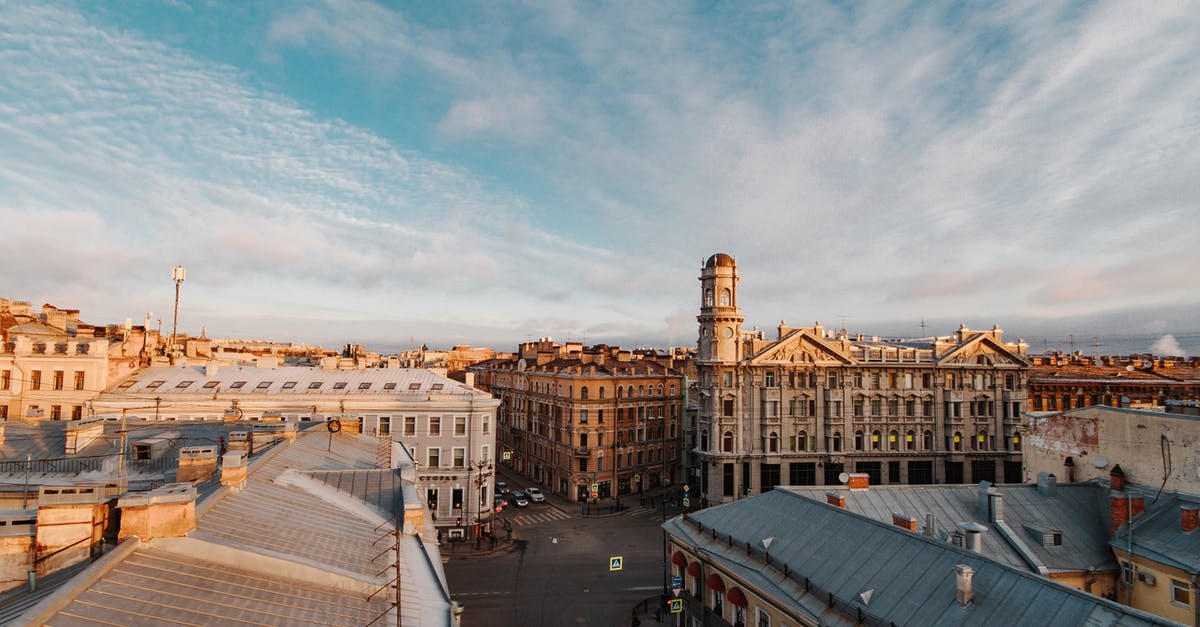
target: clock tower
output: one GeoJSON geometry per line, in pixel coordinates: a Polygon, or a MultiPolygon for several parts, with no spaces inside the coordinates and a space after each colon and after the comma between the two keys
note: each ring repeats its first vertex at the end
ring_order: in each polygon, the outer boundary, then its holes
{"type": "Polygon", "coordinates": [[[701,284],[701,304],[699,317],[698,362],[735,362],[741,360],[741,325],[744,320],[737,305],[736,293],[738,277],[734,258],[724,253],[717,253],[708,258],[699,277],[701,284]]]}

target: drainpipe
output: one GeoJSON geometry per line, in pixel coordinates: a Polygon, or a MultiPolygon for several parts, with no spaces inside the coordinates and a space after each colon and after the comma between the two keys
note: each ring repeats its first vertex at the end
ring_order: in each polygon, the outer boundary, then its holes
{"type": "Polygon", "coordinates": [[[1136,582],[1136,577],[1134,573],[1134,565],[1132,547],[1133,526],[1132,505],[1132,493],[1127,490],[1126,494],[1129,519],[1127,523],[1127,559],[1129,560],[1130,574],[1130,580],[1127,593],[1127,605],[1132,607],[1133,588],[1136,582]]]}

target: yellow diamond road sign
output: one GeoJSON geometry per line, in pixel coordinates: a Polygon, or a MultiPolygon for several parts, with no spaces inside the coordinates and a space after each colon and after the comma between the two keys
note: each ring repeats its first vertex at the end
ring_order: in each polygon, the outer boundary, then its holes
{"type": "Polygon", "coordinates": [[[610,556],[609,569],[611,571],[618,571],[622,570],[623,560],[623,556],[610,556]]]}

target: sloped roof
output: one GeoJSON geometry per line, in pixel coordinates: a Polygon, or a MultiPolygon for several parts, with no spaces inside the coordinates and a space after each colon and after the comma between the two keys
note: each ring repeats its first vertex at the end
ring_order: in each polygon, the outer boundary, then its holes
{"type": "MultiPolygon", "coordinates": [[[[1181,524],[1181,506],[1200,507],[1200,497],[1165,492],[1160,495],[1157,503],[1153,502],[1154,493],[1144,494],[1146,509],[1134,521],[1132,527],[1133,553],[1196,574],[1200,574],[1200,528],[1184,533],[1181,524]]],[[[1128,550],[1130,541],[1130,525],[1123,525],[1113,537],[1110,545],[1124,552],[1128,550]]]]}
{"type": "Polygon", "coordinates": [[[779,606],[801,608],[825,624],[859,622],[830,614],[827,594],[832,594],[839,608],[861,609],[879,622],[919,625],[1003,624],[1120,625],[1166,625],[1175,623],[1067,587],[969,551],[784,490],[774,490],[755,497],[718,506],[666,522],[662,527],[680,542],[701,551],[701,555],[746,586],[769,595],[779,606]],[[955,565],[965,564],[974,570],[974,600],[964,608],[955,600],[955,565]],[[764,558],[763,541],[769,538],[770,566],[764,558]],[[872,590],[867,604],[859,595],[872,590]]]}
{"type": "Polygon", "coordinates": [[[429,394],[492,398],[488,394],[428,370],[415,368],[326,369],[315,367],[284,366],[273,368],[263,368],[243,366],[222,366],[210,375],[203,366],[150,367],[137,372],[109,389],[101,398],[143,394],[166,397],[176,397],[187,395],[211,396],[216,393],[226,396],[331,395],[342,396],[349,395],[358,396],[375,395],[424,397],[429,394]]]}
{"type": "MultiPolygon", "coordinates": [[[[847,510],[884,523],[891,523],[893,514],[915,518],[921,531],[925,529],[928,513],[935,517],[939,539],[944,539],[962,523],[974,522],[989,527],[982,537],[984,555],[1013,567],[1037,573],[1040,564],[1051,573],[1069,571],[1112,570],[1118,567],[1108,547],[1101,488],[1093,483],[1057,484],[1052,496],[1042,495],[1035,484],[1003,484],[990,487],[1003,498],[1003,518],[1008,529],[999,529],[979,507],[980,485],[913,485],[871,486],[867,491],[834,490],[844,497],[847,510]],[[1033,532],[1038,527],[1062,532],[1062,545],[1044,547],[1033,532]],[[1019,547],[1005,535],[1014,534],[1019,547]]],[[[787,490],[811,499],[824,502],[830,487],[781,487],[775,490],[787,490]]]]}

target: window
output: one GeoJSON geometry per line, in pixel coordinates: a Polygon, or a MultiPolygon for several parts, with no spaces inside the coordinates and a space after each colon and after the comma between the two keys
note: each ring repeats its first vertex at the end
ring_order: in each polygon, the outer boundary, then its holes
{"type": "Polygon", "coordinates": [[[1185,607],[1191,606],[1190,599],[1190,587],[1187,582],[1173,579],[1171,581],[1171,600],[1172,604],[1185,607]]]}
{"type": "Polygon", "coordinates": [[[726,307],[731,306],[731,292],[728,288],[721,290],[720,297],[720,302],[721,306],[726,307]]]}
{"type": "Polygon", "coordinates": [[[84,388],[85,373],[82,371],[74,371],[74,390],[83,390],[84,388]]]}
{"type": "Polygon", "coordinates": [[[333,386],[333,389],[339,390],[341,389],[345,389],[347,386],[347,382],[335,382],[333,386]]]}
{"type": "Polygon", "coordinates": [[[463,488],[454,488],[452,491],[452,509],[457,510],[461,510],[463,506],[463,497],[464,493],[463,488]]]}
{"type": "Polygon", "coordinates": [[[771,627],[770,615],[760,608],[755,608],[756,616],[756,627],[771,627]]]}
{"type": "Polygon", "coordinates": [[[768,438],[768,452],[774,453],[778,452],[778,434],[775,432],[771,432],[768,438]]]}
{"type": "Polygon", "coordinates": [[[433,436],[440,436],[440,430],[441,418],[436,416],[430,416],[429,419],[429,424],[428,435],[433,436]]]}
{"type": "Polygon", "coordinates": [[[898,440],[898,435],[897,431],[893,430],[888,433],[888,449],[893,451],[898,450],[899,445],[898,440]]]}
{"type": "Polygon", "coordinates": [[[440,467],[440,448],[432,447],[427,449],[427,460],[429,468],[436,468],[440,467]]]}
{"type": "Polygon", "coordinates": [[[586,424],[588,421],[588,409],[580,409],[580,422],[586,424]]]}
{"type": "Polygon", "coordinates": [[[457,437],[466,436],[466,417],[460,416],[456,416],[454,419],[454,435],[457,437]]]}
{"type": "Polygon", "coordinates": [[[378,433],[381,435],[390,435],[390,416],[381,416],[379,419],[378,433]]]}
{"type": "Polygon", "coordinates": [[[385,382],[383,389],[386,391],[394,390],[395,389],[397,384],[394,382],[387,382],[386,384],[385,382]]]}
{"type": "Polygon", "coordinates": [[[767,371],[765,374],[765,387],[769,387],[771,388],[776,387],[776,377],[774,371],[767,371]]]}
{"type": "Polygon", "coordinates": [[[733,383],[732,382],[732,372],[723,372],[723,387],[732,387],[733,383]]]}
{"type": "Polygon", "coordinates": [[[359,384],[358,389],[362,390],[366,390],[371,388],[372,383],[370,382],[363,382],[359,384]]]}
{"type": "Polygon", "coordinates": [[[835,431],[832,437],[832,448],[834,452],[842,452],[842,437],[840,431],[835,431]]]}
{"type": "Polygon", "coordinates": [[[430,390],[433,391],[438,391],[443,389],[444,385],[444,384],[440,383],[436,383],[431,385],[430,390]]]}
{"type": "Polygon", "coordinates": [[[487,462],[491,460],[490,451],[490,445],[483,445],[481,448],[481,461],[487,462]]]}
{"type": "Polygon", "coordinates": [[[864,400],[861,398],[856,398],[853,402],[853,409],[855,417],[862,417],[864,414],[864,400]]]}
{"type": "Polygon", "coordinates": [[[78,420],[82,419],[82,414],[83,406],[77,405],[72,408],[72,413],[71,420],[78,420]]]}
{"type": "MultiPolygon", "coordinates": [[[[158,381],[153,381],[147,385],[147,389],[156,389],[166,382],[162,380],[156,380],[158,381]]],[[[35,383],[40,383],[36,377],[34,378],[35,383]]],[[[236,382],[233,387],[240,387],[236,382]]],[[[36,370],[34,374],[40,374],[36,370]]],[[[239,382],[243,384],[245,382],[239,382]]]]}
{"type": "Polygon", "coordinates": [[[8,413],[9,409],[8,405],[0,405],[0,420],[8,420],[8,413]]]}
{"type": "Polygon", "coordinates": [[[723,414],[721,415],[729,417],[734,415],[734,399],[724,399],[722,402],[723,414]]]}
{"type": "Polygon", "coordinates": [[[427,506],[429,510],[435,514],[438,510],[439,506],[439,492],[437,488],[429,488],[427,491],[427,506]]]}
{"type": "Polygon", "coordinates": [[[138,382],[132,379],[124,382],[117,387],[120,389],[128,389],[138,382]]]}
{"type": "Polygon", "coordinates": [[[309,390],[318,389],[322,387],[323,382],[315,381],[316,382],[311,382],[308,387],[309,390]]]}
{"type": "Polygon", "coordinates": [[[1120,564],[1121,568],[1121,582],[1126,585],[1132,585],[1133,581],[1131,566],[1129,562],[1122,561],[1120,564]]]}
{"type": "Polygon", "coordinates": [[[490,416],[482,416],[482,434],[490,434],[490,416]]]}
{"type": "MultiPolygon", "coordinates": [[[[243,387],[246,383],[246,381],[236,381],[231,384],[230,389],[239,389],[243,387]]],[[[156,382],[160,385],[163,382],[156,382]]],[[[156,386],[152,384],[153,387],[158,387],[156,386]]],[[[152,386],[147,386],[150,387],[152,386]]]]}
{"type": "Polygon", "coordinates": [[[881,416],[882,414],[881,407],[882,409],[881,399],[872,399],[871,404],[871,416],[881,416]]]}
{"type": "Polygon", "coordinates": [[[864,450],[864,432],[860,430],[855,431],[854,438],[854,450],[864,450]]]}
{"type": "Polygon", "coordinates": [[[723,434],[722,441],[722,452],[733,452],[733,435],[731,431],[727,431],[723,434]]]}
{"type": "Polygon", "coordinates": [[[53,390],[62,390],[64,385],[64,371],[54,371],[53,380],[53,390]]]}
{"type": "Polygon", "coordinates": [[[588,400],[588,389],[586,386],[582,386],[580,390],[580,396],[582,400],[588,400]]]}
{"type": "Polygon", "coordinates": [[[860,372],[855,372],[853,375],[853,386],[857,388],[863,388],[863,374],[860,372]]]}
{"type": "Polygon", "coordinates": [[[274,382],[268,381],[264,381],[257,384],[256,389],[260,389],[260,390],[269,388],[272,384],[274,382]]]}
{"type": "Polygon", "coordinates": [[[456,447],[452,449],[453,468],[463,468],[465,465],[465,448],[461,447],[456,447]]]}
{"type": "Polygon", "coordinates": [[[418,383],[410,383],[408,389],[411,391],[418,391],[421,385],[418,381],[418,383]]]}
{"type": "Polygon", "coordinates": [[[216,387],[219,385],[219,381],[209,381],[204,383],[202,387],[204,389],[211,389],[216,387]]]}
{"type": "Polygon", "coordinates": [[[11,388],[11,370],[4,370],[0,372],[0,389],[7,390],[11,388]]]}
{"type": "MultiPolygon", "coordinates": [[[[588,458],[580,458],[579,461],[579,471],[584,472],[588,471],[588,458]]],[[[639,457],[641,454],[639,452],[639,457]]]]}
{"type": "Polygon", "coordinates": [[[905,446],[906,450],[915,450],[916,444],[915,437],[915,433],[911,430],[906,433],[905,438],[905,446]]]}
{"type": "Polygon", "coordinates": [[[184,389],[188,387],[192,384],[194,383],[194,381],[188,380],[186,381],[181,381],[181,382],[177,384],[176,388],[179,389],[184,389]]]}
{"type": "Polygon", "coordinates": [[[62,419],[62,409],[61,405],[51,405],[51,419],[56,421],[62,419]]]}
{"type": "Polygon", "coordinates": [[[404,416],[403,431],[403,436],[416,436],[416,416],[404,416]]]}

